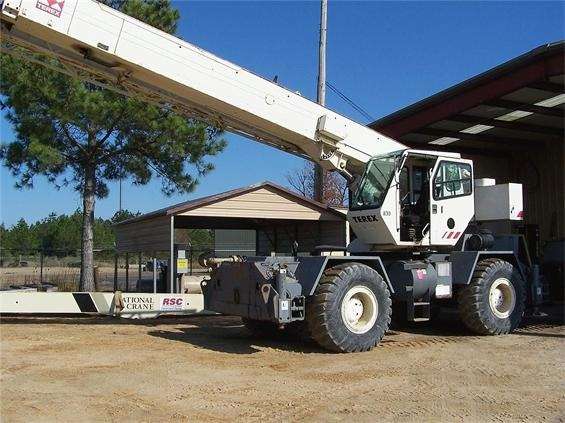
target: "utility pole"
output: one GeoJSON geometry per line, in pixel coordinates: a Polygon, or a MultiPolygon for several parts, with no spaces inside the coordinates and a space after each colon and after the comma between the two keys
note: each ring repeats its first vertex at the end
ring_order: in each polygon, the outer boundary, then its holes
{"type": "Polygon", "coordinates": [[[321,0],[320,34],[319,49],[318,83],[317,88],[317,102],[323,106],[325,105],[326,83],[326,51],[327,29],[327,8],[328,4],[327,0],[321,0]]]}
{"type": "MultiPolygon", "coordinates": [[[[327,28],[327,0],[321,0],[320,28],[319,47],[319,60],[318,73],[317,96],[317,101],[320,105],[325,106],[326,80],[326,50],[327,28]]],[[[323,202],[324,173],[326,171],[318,164],[316,163],[314,173],[314,199],[319,202],[323,202]]]]}

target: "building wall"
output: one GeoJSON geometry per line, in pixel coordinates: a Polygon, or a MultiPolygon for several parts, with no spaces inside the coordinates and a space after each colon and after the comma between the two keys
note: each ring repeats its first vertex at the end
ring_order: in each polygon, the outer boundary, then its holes
{"type": "Polygon", "coordinates": [[[170,216],[165,216],[122,225],[118,225],[114,227],[116,238],[116,246],[119,252],[137,252],[141,251],[146,252],[169,251],[170,247],[170,216]]]}
{"type": "Polygon", "coordinates": [[[517,181],[511,181],[510,165],[511,159],[502,157],[476,156],[462,155],[466,158],[473,160],[474,170],[474,179],[487,178],[495,178],[497,183],[502,183],[515,182],[517,181]]]}
{"type": "Polygon", "coordinates": [[[552,142],[545,145],[540,142],[540,148],[527,153],[517,153],[507,158],[482,156],[464,156],[474,160],[475,178],[495,178],[497,183],[506,183],[513,182],[522,184],[525,216],[524,223],[539,225],[541,242],[565,238],[565,150],[564,143],[552,142]]]}
{"type": "Polygon", "coordinates": [[[545,149],[541,148],[526,155],[515,155],[512,161],[513,175],[517,182],[524,184],[524,201],[526,214],[525,219],[526,223],[534,223],[539,225],[541,241],[546,241],[565,238],[565,150],[564,143],[553,142],[547,144],[545,149]]]}

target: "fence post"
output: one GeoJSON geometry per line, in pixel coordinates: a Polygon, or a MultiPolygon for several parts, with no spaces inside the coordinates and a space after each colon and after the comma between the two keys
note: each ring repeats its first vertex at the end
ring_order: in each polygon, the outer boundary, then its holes
{"type": "Polygon", "coordinates": [[[38,286],[38,291],[42,291],[43,273],[44,257],[43,248],[40,251],[40,276],[38,286]]]}
{"type": "Polygon", "coordinates": [[[189,246],[189,252],[190,264],[190,268],[189,273],[191,277],[193,274],[193,247],[191,243],[189,246]]]}
{"type": "Polygon", "coordinates": [[[125,260],[125,273],[126,281],[125,288],[125,292],[129,292],[129,253],[126,253],[125,260]]]}
{"type": "Polygon", "coordinates": [[[153,258],[153,293],[156,293],[157,291],[157,259],[155,258],[153,258]]]}
{"type": "Polygon", "coordinates": [[[139,252],[138,255],[138,280],[136,288],[136,290],[138,290],[141,283],[142,275],[142,252],[139,252]]]}
{"type": "Polygon", "coordinates": [[[117,251],[115,251],[114,264],[114,292],[118,291],[118,255],[117,251]]]}
{"type": "Polygon", "coordinates": [[[99,290],[99,268],[98,266],[94,266],[94,282],[95,292],[98,292],[99,290]]]}

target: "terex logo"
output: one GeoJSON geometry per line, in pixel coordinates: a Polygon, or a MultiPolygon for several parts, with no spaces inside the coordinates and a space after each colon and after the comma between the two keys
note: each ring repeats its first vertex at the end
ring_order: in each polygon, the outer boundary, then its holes
{"type": "Polygon", "coordinates": [[[353,220],[358,223],[373,222],[377,222],[378,220],[377,216],[375,215],[366,215],[364,216],[353,216],[353,220]]]}
{"type": "Polygon", "coordinates": [[[36,4],[37,8],[57,17],[60,17],[62,11],[64,6],[65,0],[38,0],[36,4]]]}

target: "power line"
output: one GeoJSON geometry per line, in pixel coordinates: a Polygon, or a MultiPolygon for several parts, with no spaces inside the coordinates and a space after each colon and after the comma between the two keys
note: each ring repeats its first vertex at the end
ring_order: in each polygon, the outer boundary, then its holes
{"type": "Polygon", "coordinates": [[[373,121],[374,119],[366,110],[357,104],[350,98],[339,90],[339,89],[329,82],[327,80],[326,84],[328,88],[329,88],[335,93],[343,100],[347,103],[359,113],[364,116],[364,117],[370,121],[373,121]]]}

